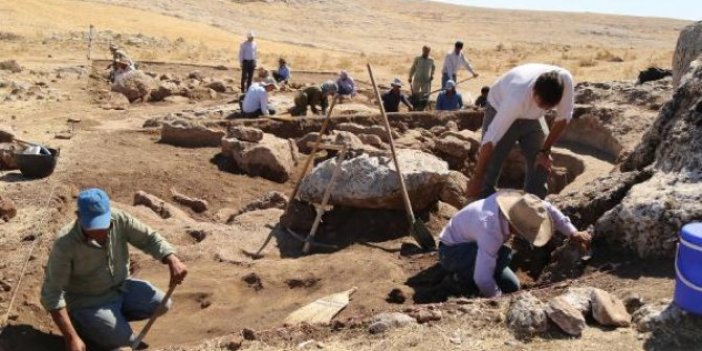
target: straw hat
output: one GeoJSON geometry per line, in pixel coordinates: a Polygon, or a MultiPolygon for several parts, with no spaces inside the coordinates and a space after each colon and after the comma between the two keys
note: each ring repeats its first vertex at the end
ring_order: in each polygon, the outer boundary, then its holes
{"type": "Polygon", "coordinates": [[[554,233],[554,229],[550,215],[544,206],[543,201],[533,194],[524,194],[523,192],[515,190],[503,190],[498,193],[496,200],[499,207],[502,213],[510,224],[514,227],[521,236],[536,247],[540,247],[546,244],[550,239],[554,233]]]}

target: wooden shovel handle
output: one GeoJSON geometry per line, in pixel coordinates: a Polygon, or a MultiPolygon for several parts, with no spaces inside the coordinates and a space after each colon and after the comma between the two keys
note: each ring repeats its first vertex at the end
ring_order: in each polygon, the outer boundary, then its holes
{"type": "Polygon", "coordinates": [[[367,66],[371,81],[379,106],[380,112],[387,134],[393,159],[400,182],[401,192],[408,219],[410,226],[414,225],[414,215],[403,176],[402,175],[392,135],[392,131],[383,105],[381,96],[375,81],[370,63],[368,63],[367,66]]]}
{"type": "Polygon", "coordinates": [[[171,285],[169,289],[159,305],[142,330],[132,344],[131,347],[135,351],[139,345],[151,328],[155,322],[158,317],[160,316],[160,312],[164,309],[171,297],[177,285],[171,285]]]}
{"type": "Polygon", "coordinates": [[[313,147],[311,152],[307,158],[303,167],[303,169],[299,177],[292,193],[289,198],[288,204],[285,210],[286,214],[291,204],[294,200],[298,192],[301,185],[302,180],[306,174],[322,142],[323,136],[327,129],[329,124],[331,115],[336,103],[338,96],[334,95],[332,102],[326,115],[318,136],[313,147]]]}

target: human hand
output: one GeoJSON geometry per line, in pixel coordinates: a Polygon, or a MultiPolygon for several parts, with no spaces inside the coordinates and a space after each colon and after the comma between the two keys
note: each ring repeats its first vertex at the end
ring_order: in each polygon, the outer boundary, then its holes
{"type": "Polygon", "coordinates": [[[65,347],[67,351],[85,351],[87,350],[86,346],[80,337],[76,336],[72,337],[65,340],[65,347]]]}
{"type": "Polygon", "coordinates": [[[582,245],[586,252],[589,248],[591,243],[592,238],[591,234],[586,231],[579,231],[572,235],[571,239],[576,242],[582,245]]]}
{"type": "Polygon", "coordinates": [[[188,271],[186,265],[179,260],[178,257],[172,254],[167,257],[167,263],[169,267],[170,273],[170,285],[171,287],[182,283],[187,275],[188,271]]]}
{"type": "Polygon", "coordinates": [[[412,82],[412,78],[409,78],[408,81],[411,85],[412,82]]]}
{"type": "Polygon", "coordinates": [[[543,152],[539,152],[539,153],[536,158],[535,163],[535,167],[542,167],[549,173],[551,172],[551,168],[552,166],[553,160],[550,154],[543,152]]]}

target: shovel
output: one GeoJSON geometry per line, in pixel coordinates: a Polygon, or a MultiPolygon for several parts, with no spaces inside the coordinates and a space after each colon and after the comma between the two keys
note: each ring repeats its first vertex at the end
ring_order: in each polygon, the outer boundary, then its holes
{"type": "Polygon", "coordinates": [[[177,285],[172,285],[167,292],[159,305],[142,330],[138,335],[136,339],[132,342],[131,346],[132,350],[137,350],[142,341],[153,325],[158,317],[160,316],[159,312],[165,308],[173,293],[177,285]]]}
{"type": "Polygon", "coordinates": [[[411,228],[411,235],[424,250],[432,250],[436,249],[436,243],[434,238],[422,221],[415,218],[408,194],[405,182],[403,177],[401,171],[395,148],[390,125],[383,106],[381,97],[373,75],[371,65],[367,64],[368,70],[376,97],[380,107],[380,111],[385,127],[390,146],[393,159],[399,178],[403,201],[411,228]]]}

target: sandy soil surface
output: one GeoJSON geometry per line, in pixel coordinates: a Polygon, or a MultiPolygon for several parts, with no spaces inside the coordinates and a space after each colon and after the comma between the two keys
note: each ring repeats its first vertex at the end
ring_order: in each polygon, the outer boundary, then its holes
{"type": "MultiPolygon", "coordinates": [[[[154,227],[175,244],[191,270],[187,282],[175,292],[173,311],[157,323],[147,339],[153,348],[200,347],[202,340],[238,334],[243,328],[256,329],[263,338],[246,346],[261,350],[294,349],[302,341],[317,338],[329,349],[389,350],[420,349],[598,349],[625,350],[647,348],[648,337],[628,328],[616,331],[589,327],[582,338],[573,340],[557,333],[527,341],[515,340],[498,319],[477,323],[481,317],[448,314],[442,323],[399,330],[380,336],[369,337],[362,328],[349,327],[337,332],[317,327],[295,333],[276,333],[286,315],[315,298],[357,286],[352,302],[337,318],[351,325],[380,311],[401,310],[432,295],[432,267],[437,263],[436,253],[401,256],[402,243],[410,243],[403,213],[385,213],[372,224],[373,213],[352,214],[370,222],[361,230],[356,222],[338,221],[339,232],[346,236],[341,250],[300,257],[298,244],[276,226],[281,210],[254,211],[227,225],[227,216],[271,190],[291,193],[293,182],[281,184],[254,177],[220,171],[213,160],[219,148],[181,148],[160,143],[158,130],[141,128],[146,120],[173,112],[224,105],[236,98],[236,93],[222,93],[215,100],[175,103],[136,103],[124,111],[103,110],[94,98],[108,88],[90,77],[91,67],[82,57],[84,44],[69,33],[91,24],[130,36],[139,33],[161,38],[154,46],[130,46],[134,53],[152,61],[194,62],[187,64],[145,64],[144,70],[184,75],[196,69],[209,77],[237,82],[239,72],[231,67],[233,45],[247,28],[260,27],[265,62],[272,63],[280,52],[293,56],[296,68],[333,71],[348,66],[364,81],[362,62],[376,61],[383,81],[405,72],[414,51],[427,41],[442,51],[457,37],[476,38],[469,52],[476,57],[478,69],[486,72],[470,89],[489,82],[511,65],[534,60],[572,64],[578,81],[628,77],[648,63],[669,62],[680,21],[593,15],[573,15],[469,9],[409,0],[400,9],[394,1],[352,2],[343,8],[340,2],[247,3],[214,1],[29,1],[0,3],[1,30],[21,34],[20,40],[0,40],[0,58],[17,58],[25,69],[19,74],[0,71],[0,81],[45,82],[57,98],[1,102],[0,125],[12,127],[19,137],[62,149],[57,169],[49,179],[26,180],[16,171],[0,171],[0,194],[15,201],[19,215],[0,227],[0,280],[12,286],[11,291],[0,291],[0,312],[4,315],[29,249],[35,246],[27,272],[10,316],[10,325],[0,337],[0,350],[60,350],[63,345],[51,320],[39,305],[39,291],[49,248],[56,231],[73,219],[75,197],[80,188],[95,186],[105,188],[117,205],[154,227]],[[176,217],[164,220],[143,206],[132,206],[135,191],[141,190],[154,194],[182,210],[176,217]],[[171,201],[171,189],[209,201],[208,211],[198,214],[171,201]],[[318,35],[337,11],[344,11],[349,19],[333,25],[350,28],[341,35],[318,35]],[[254,251],[273,230],[274,239],[261,260],[253,260],[241,251],[254,251]],[[384,299],[396,287],[409,298],[402,306],[391,304],[384,299]],[[595,55],[603,50],[626,57],[623,67],[595,55]],[[533,34],[504,27],[504,23],[517,18],[524,27],[541,29],[533,34]],[[549,40],[550,27],[559,23],[573,23],[568,30],[549,40]],[[204,229],[210,234],[199,243],[186,233],[191,229],[204,229]],[[244,281],[243,277],[254,272],[261,280],[262,290],[244,281]],[[55,140],[55,133],[74,130],[71,140],[55,140]],[[231,66],[227,72],[212,68],[219,63],[231,66]],[[426,276],[429,280],[411,284],[413,278],[426,276]],[[396,27],[403,30],[387,37],[396,27]],[[593,67],[581,60],[597,62],[593,67]],[[176,43],[181,36],[187,44],[176,43]]],[[[566,284],[598,286],[618,295],[633,291],[650,300],[671,296],[673,275],[667,264],[635,261],[628,257],[605,257],[591,264],[583,278],[566,284]]],[[[610,171],[613,163],[581,150],[561,150],[584,161],[586,168],[566,189],[585,187],[599,175],[610,171]]],[[[168,270],[162,265],[135,251],[136,275],[164,288],[168,270]]],[[[425,215],[430,230],[437,235],[447,219],[446,213],[435,211],[425,215]]],[[[334,76],[328,73],[297,73],[295,79],[304,83],[316,83],[334,76]]],[[[374,108],[362,97],[340,109],[340,113],[374,108]]],[[[294,92],[284,92],[274,95],[280,105],[290,104],[294,92]]],[[[550,297],[564,288],[552,285],[535,293],[550,297]]],[[[8,87],[0,89],[0,99],[11,92],[8,87]]],[[[97,55],[106,57],[103,46],[97,55]]]]}

